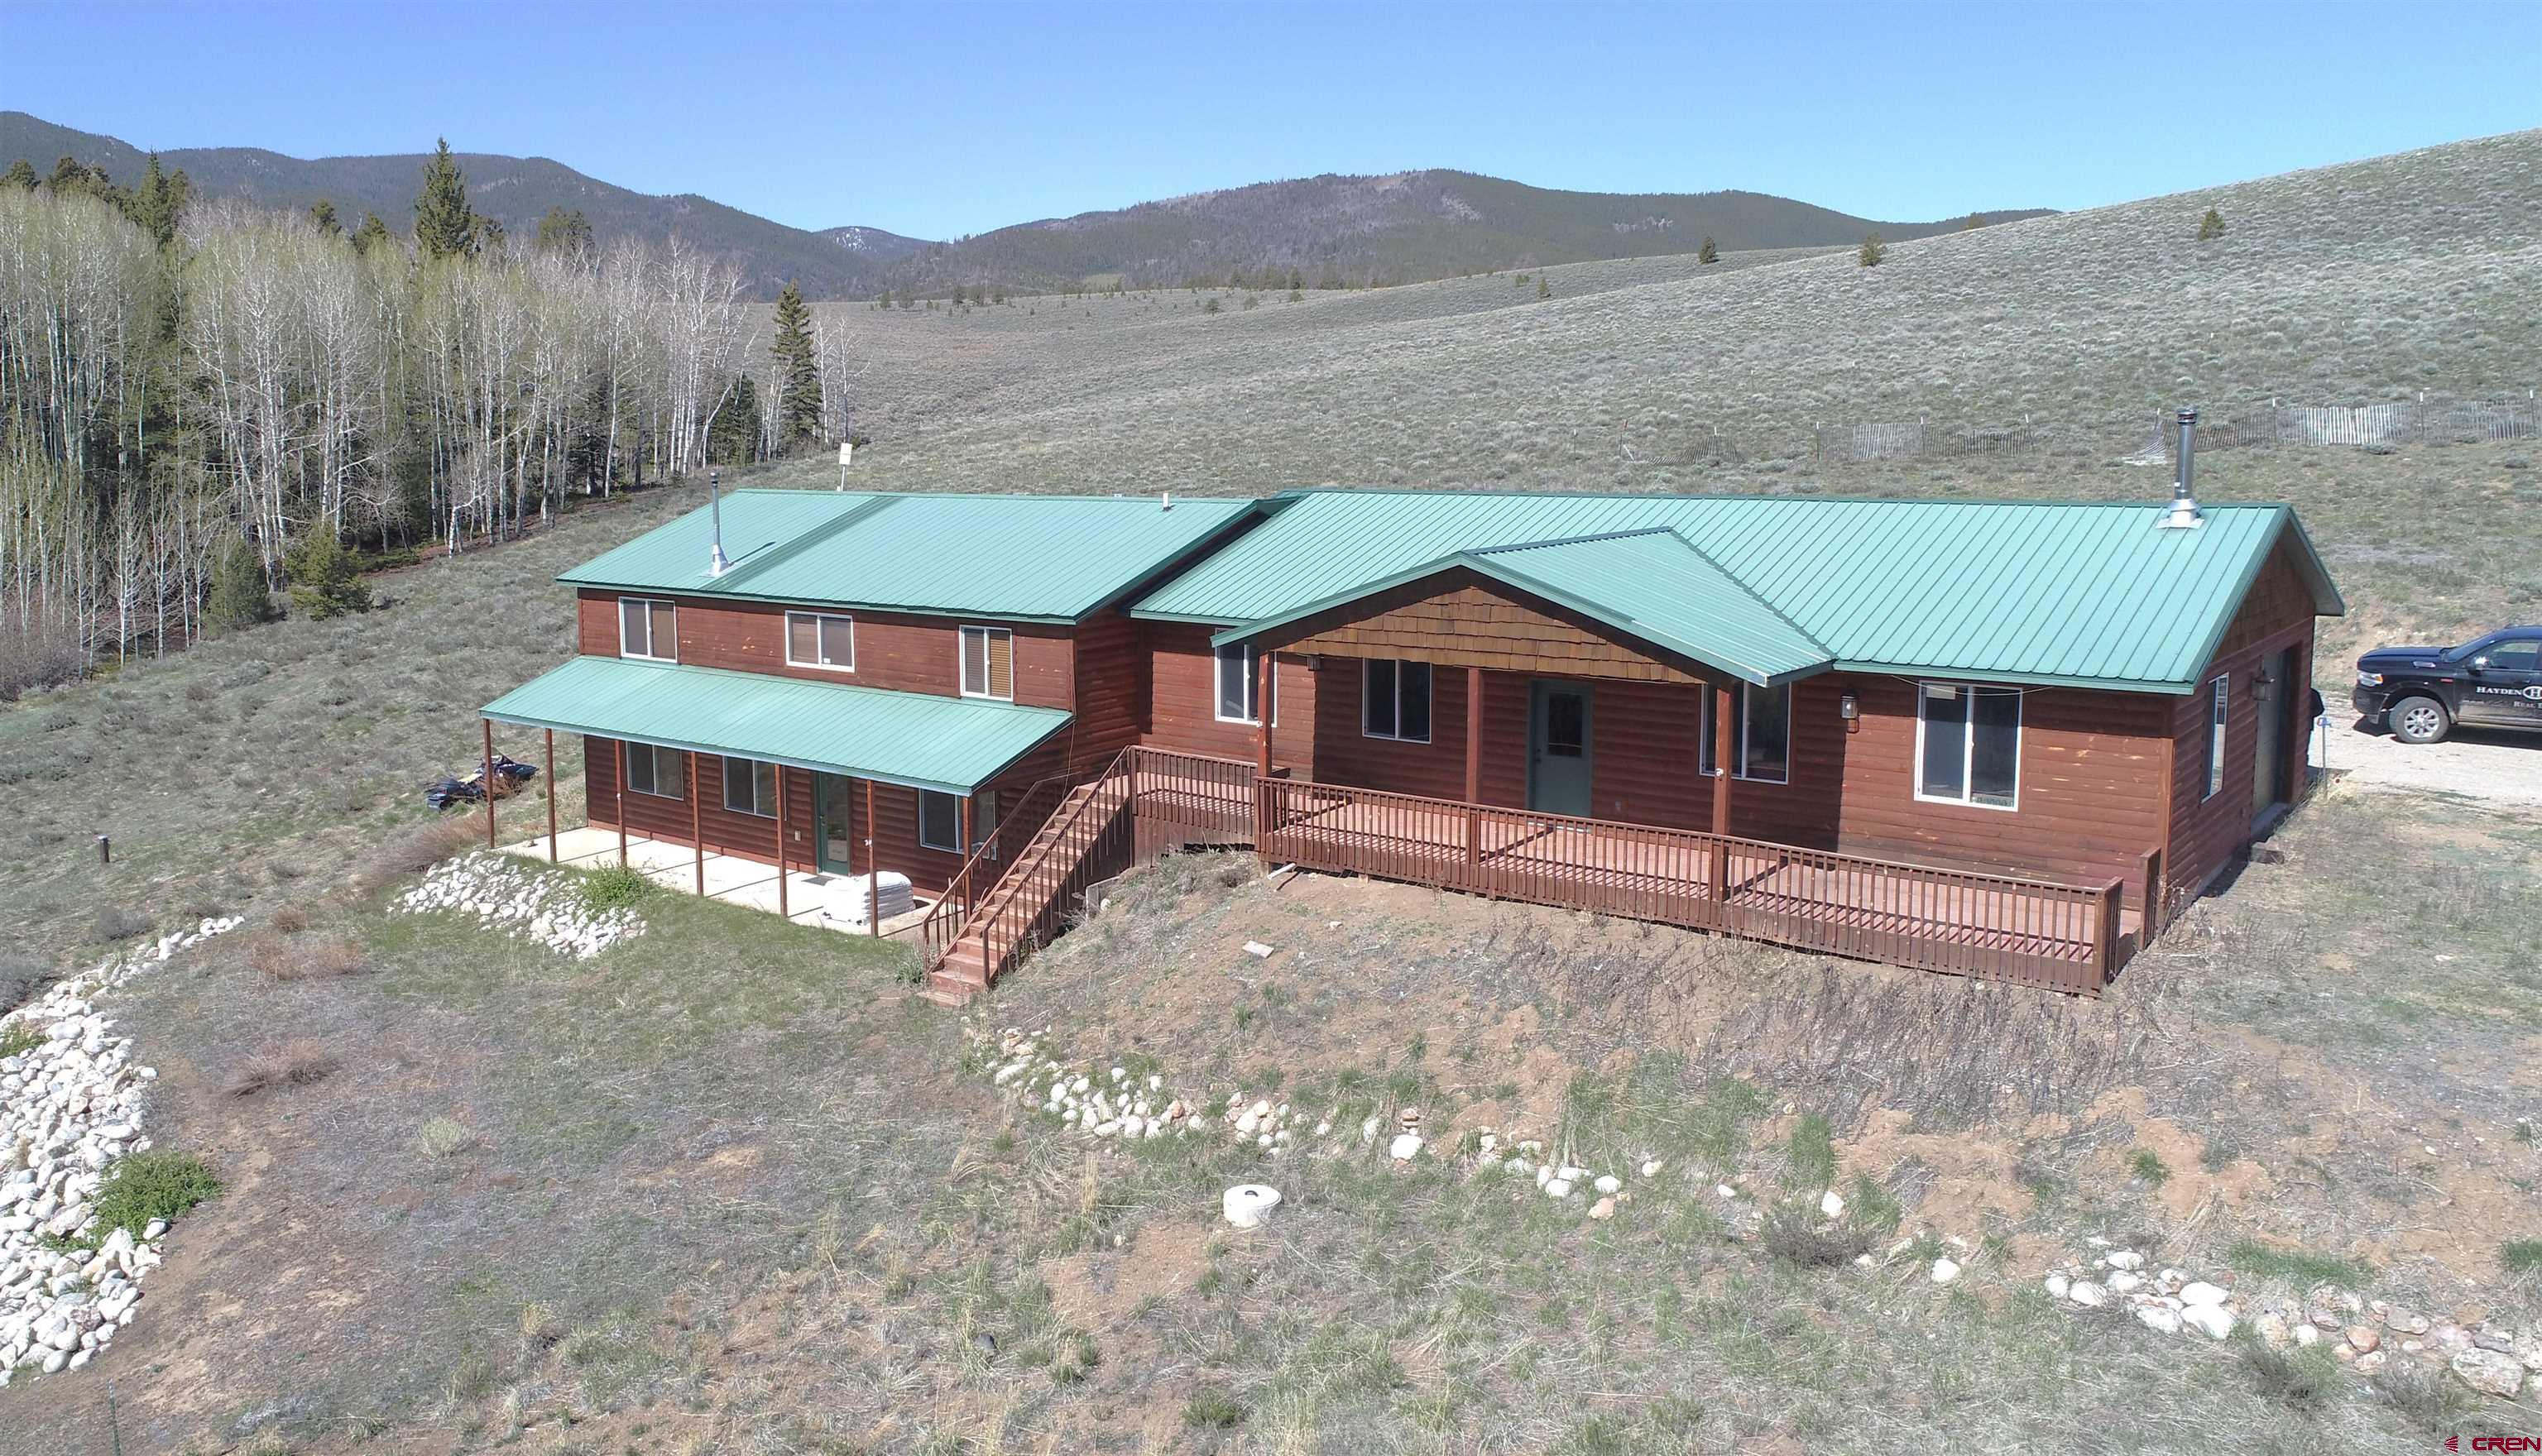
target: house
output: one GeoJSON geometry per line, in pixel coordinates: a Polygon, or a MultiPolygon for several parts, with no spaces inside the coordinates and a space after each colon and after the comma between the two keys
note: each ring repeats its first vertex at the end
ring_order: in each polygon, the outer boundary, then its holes
{"type": "Polygon", "coordinates": [[[1258,502],[736,493],[725,506],[733,566],[710,579],[702,512],[566,573],[583,597],[583,656],[486,709],[488,717],[592,734],[591,820],[768,854],[768,793],[724,780],[737,759],[791,765],[786,852],[820,868],[903,871],[937,903],[926,932],[945,991],[976,990],[1063,923],[1078,890],[1180,840],[1252,843],[1267,862],[1397,878],[2089,993],[2304,792],[2313,619],[2345,609],[2290,507],[2106,504],[1305,490],[1258,502]],[[831,614],[854,619],[855,687],[819,660],[831,614]],[[856,845],[865,803],[881,804],[870,856],[856,845]],[[622,794],[610,740],[634,746],[622,794]],[[681,796],[689,752],[705,794],[681,796]]]}

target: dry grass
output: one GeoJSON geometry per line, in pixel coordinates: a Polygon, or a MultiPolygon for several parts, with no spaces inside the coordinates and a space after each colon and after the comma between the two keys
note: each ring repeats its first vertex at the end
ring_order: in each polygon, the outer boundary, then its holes
{"type": "Polygon", "coordinates": [[[295,982],[325,980],[354,975],[365,969],[364,948],[351,940],[338,937],[286,936],[264,933],[249,937],[243,948],[246,962],[263,984],[272,985],[295,982]]]}
{"type": "Polygon", "coordinates": [[[247,1098],[271,1089],[309,1086],[326,1078],[340,1066],[340,1058],[324,1043],[312,1038],[297,1038],[259,1049],[239,1068],[225,1088],[232,1098],[247,1098]]]}

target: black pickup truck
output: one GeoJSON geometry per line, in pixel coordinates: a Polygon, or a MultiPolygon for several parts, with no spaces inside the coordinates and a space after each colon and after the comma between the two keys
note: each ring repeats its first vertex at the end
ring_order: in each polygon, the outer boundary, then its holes
{"type": "Polygon", "coordinates": [[[2455,725],[2542,732],[2542,626],[2513,626],[2459,646],[2379,648],[2360,656],[2352,702],[2368,724],[2387,726],[2397,739],[2418,745],[2444,740],[2455,725]]]}

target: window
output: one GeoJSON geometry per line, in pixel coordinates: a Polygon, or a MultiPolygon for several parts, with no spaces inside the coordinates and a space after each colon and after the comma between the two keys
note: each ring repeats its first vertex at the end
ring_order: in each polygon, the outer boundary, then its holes
{"type": "Polygon", "coordinates": [[[677,661],[676,611],[672,603],[660,600],[622,597],[620,601],[621,656],[671,661],[677,661]]]}
{"type": "Polygon", "coordinates": [[[950,852],[962,852],[959,837],[959,807],[957,795],[922,789],[919,793],[919,841],[923,847],[950,852]]]}
{"type": "Polygon", "coordinates": [[[2502,672],[2527,672],[2542,670],[2542,640],[2520,639],[2495,642],[2487,650],[2487,671],[2502,672]]]}
{"type": "Polygon", "coordinates": [[[2008,810],[2016,807],[2022,704],[2021,690],[1930,683],[1919,685],[1916,799],[2008,810]]]}
{"type": "MultiPolygon", "coordinates": [[[[1738,694],[1742,710],[1739,731],[1733,750],[1739,778],[1777,783],[1788,782],[1788,764],[1791,693],[1790,685],[1761,689],[1742,683],[1738,694]]],[[[1714,691],[1703,691],[1698,717],[1697,764],[1699,773],[1710,776],[1718,771],[1715,760],[1714,691]]]]}
{"type": "Polygon", "coordinates": [[[1258,687],[1257,655],[1251,644],[1223,645],[1216,649],[1216,715],[1219,721],[1254,723],[1259,721],[1256,697],[1258,687]]]}
{"type": "Polygon", "coordinates": [[[677,800],[684,798],[686,754],[681,751],[629,741],[624,747],[629,791],[677,800]]]}
{"type": "Polygon", "coordinates": [[[1363,730],[1366,737],[1419,743],[1431,742],[1432,669],[1429,663],[1386,659],[1365,659],[1364,664],[1363,704],[1363,730]]]}
{"type": "Polygon", "coordinates": [[[853,619],[847,616],[789,612],[785,615],[786,634],[786,660],[789,665],[813,667],[843,672],[854,672],[853,619]]]}
{"type": "Polygon", "coordinates": [[[1004,628],[977,626],[960,627],[961,695],[1012,700],[1013,695],[1011,630],[1004,628]]]}
{"type": "Polygon", "coordinates": [[[2207,732],[2207,772],[2204,797],[2210,798],[2220,791],[2223,782],[2229,696],[2228,692],[2229,675],[2219,677],[2211,684],[2211,698],[2207,732]]]}
{"type": "Polygon", "coordinates": [[[728,811],[774,819],[777,809],[776,767],[773,764],[726,756],[722,761],[723,804],[728,811]]]}

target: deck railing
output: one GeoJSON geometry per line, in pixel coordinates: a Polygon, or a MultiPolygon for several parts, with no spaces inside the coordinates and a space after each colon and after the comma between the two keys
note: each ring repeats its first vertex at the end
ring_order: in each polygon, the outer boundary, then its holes
{"type": "Polygon", "coordinates": [[[2093,888],[1899,863],[1708,834],[1498,808],[1308,781],[1268,779],[1256,785],[1261,853],[1267,861],[1421,883],[1484,895],[1716,930],[1806,949],[2096,995],[2120,957],[2121,882],[2093,888]]]}
{"type": "Polygon", "coordinates": [[[923,921],[919,937],[924,957],[932,964],[950,947],[968,916],[1013,862],[1017,851],[1030,840],[1084,774],[1065,773],[1048,776],[1030,785],[1011,808],[1002,805],[999,825],[974,848],[923,921]]]}

